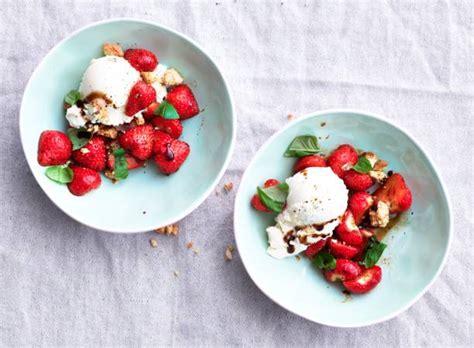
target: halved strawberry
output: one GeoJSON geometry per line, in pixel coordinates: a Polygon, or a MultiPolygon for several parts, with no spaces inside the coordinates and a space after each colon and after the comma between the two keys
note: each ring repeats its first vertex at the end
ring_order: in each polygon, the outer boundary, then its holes
{"type": "Polygon", "coordinates": [[[342,241],[336,240],[338,239],[331,238],[328,243],[329,248],[332,254],[337,257],[345,258],[350,259],[352,258],[359,253],[360,249],[359,247],[349,245],[342,241]]]}
{"type": "Polygon", "coordinates": [[[340,281],[346,281],[355,279],[361,272],[361,268],[356,262],[345,259],[336,259],[336,269],[332,270],[325,271],[324,274],[327,280],[331,282],[340,281]]]}
{"type": "Polygon", "coordinates": [[[317,155],[311,155],[300,158],[295,164],[293,170],[295,173],[309,167],[325,167],[327,166],[325,158],[321,156],[317,155]]]}
{"type": "MultiPolygon", "coordinates": [[[[124,156],[127,162],[127,166],[128,170],[131,170],[139,168],[144,166],[145,162],[146,161],[139,160],[127,153],[124,156]]],[[[115,169],[115,157],[113,153],[109,153],[108,156],[107,161],[107,165],[108,169],[113,170],[115,169]]]]}
{"type": "Polygon", "coordinates": [[[351,145],[347,144],[341,145],[332,152],[328,158],[327,162],[333,171],[335,173],[341,178],[344,176],[345,172],[349,170],[354,165],[358,162],[358,156],[357,152],[351,145]]]}
{"type": "Polygon", "coordinates": [[[160,106],[160,103],[159,103],[155,101],[148,105],[148,106],[144,112],[143,110],[143,116],[146,120],[150,120],[154,118],[156,116],[154,113],[156,109],[160,106]]]}
{"type": "Polygon", "coordinates": [[[141,160],[145,160],[152,156],[154,145],[154,131],[152,126],[148,124],[137,126],[130,129],[120,136],[119,141],[121,147],[129,151],[130,151],[131,155],[141,160]]]}
{"type": "Polygon", "coordinates": [[[189,86],[185,84],[181,84],[171,88],[168,92],[166,98],[167,101],[174,106],[180,117],[183,120],[193,117],[199,113],[199,107],[197,102],[189,86]]]}
{"type": "Polygon", "coordinates": [[[124,52],[124,58],[137,70],[141,72],[147,72],[153,71],[156,67],[158,63],[158,59],[154,53],[148,50],[144,49],[129,49],[124,52]]]}
{"type": "Polygon", "coordinates": [[[134,115],[138,112],[148,107],[152,103],[156,100],[156,92],[154,88],[150,85],[139,79],[135,84],[130,91],[125,109],[125,114],[130,117],[134,115]]]}
{"type": "Polygon", "coordinates": [[[355,224],[358,225],[361,223],[368,211],[372,206],[374,202],[373,197],[368,193],[363,191],[361,192],[357,192],[350,196],[348,204],[348,208],[352,213],[354,217],[355,224]]]}
{"type": "Polygon", "coordinates": [[[390,208],[389,209],[390,214],[395,214],[403,212],[409,209],[412,203],[412,194],[410,190],[406,184],[404,178],[398,173],[393,173],[387,180],[383,185],[376,190],[373,196],[376,204],[380,201],[382,201],[388,204],[390,208]]]}
{"type": "MultiPolygon", "coordinates": [[[[254,194],[251,200],[251,204],[256,210],[264,212],[271,212],[261,201],[259,196],[257,195],[259,194],[254,194]]],[[[280,183],[278,180],[274,179],[267,179],[262,187],[266,188],[278,185],[280,183]]]]}
{"type": "Polygon", "coordinates": [[[176,139],[178,139],[181,135],[183,131],[183,126],[180,120],[178,119],[166,119],[160,116],[156,116],[152,121],[152,124],[157,128],[162,131],[167,133],[172,137],[176,139]]]}
{"type": "Polygon", "coordinates": [[[74,162],[81,166],[97,171],[102,171],[105,167],[106,156],[106,152],[105,143],[103,138],[99,136],[93,136],[91,140],[83,147],[72,152],[72,158],[74,162]]]}
{"type": "Polygon", "coordinates": [[[364,191],[370,188],[374,184],[374,180],[369,174],[365,173],[361,173],[351,169],[344,174],[343,178],[344,182],[348,189],[355,191],[364,191]]]}
{"type": "Polygon", "coordinates": [[[322,250],[325,246],[327,242],[327,239],[322,239],[317,242],[310,245],[308,247],[305,251],[305,255],[309,258],[311,259],[322,250]]]}
{"type": "Polygon", "coordinates": [[[361,274],[354,279],[351,280],[343,281],[343,285],[346,289],[352,293],[359,294],[363,294],[368,292],[375,288],[380,282],[382,278],[382,269],[376,265],[368,269],[364,269],[361,274]]]}
{"type": "Polygon", "coordinates": [[[363,239],[362,235],[358,227],[355,223],[354,216],[349,208],[343,215],[341,223],[337,226],[336,231],[341,240],[342,240],[348,244],[356,246],[361,244],[363,239]]]}
{"type": "Polygon", "coordinates": [[[186,142],[174,139],[170,143],[165,144],[165,150],[156,154],[154,160],[159,170],[163,173],[168,175],[176,172],[186,160],[190,152],[190,147],[186,142]]]}

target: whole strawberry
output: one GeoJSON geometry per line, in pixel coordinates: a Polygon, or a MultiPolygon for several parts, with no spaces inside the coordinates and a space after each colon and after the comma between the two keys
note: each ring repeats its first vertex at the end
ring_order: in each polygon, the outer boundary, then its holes
{"type": "Polygon", "coordinates": [[[174,139],[171,142],[166,144],[164,150],[156,154],[154,158],[156,164],[159,170],[163,173],[168,175],[176,172],[186,160],[190,152],[190,147],[186,142],[174,139]]]}
{"type": "Polygon", "coordinates": [[[140,160],[145,160],[151,157],[153,152],[154,140],[154,131],[152,126],[148,124],[140,126],[138,126],[130,129],[120,136],[119,141],[121,147],[130,152],[132,156],[140,160]]]}
{"type": "Polygon", "coordinates": [[[173,139],[169,134],[159,130],[155,130],[154,133],[154,144],[153,153],[155,154],[164,153],[166,150],[167,145],[171,143],[173,139]]]}
{"type": "Polygon", "coordinates": [[[124,58],[137,70],[141,72],[149,72],[154,70],[158,64],[158,60],[155,54],[148,50],[144,49],[127,49],[124,54],[124,58]]]}
{"type": "Polygon", "coordinates": [[[155,101],[156,97],[156,90],[150,85],[141,80],[137,81],[130,91],[125,109],[125,114],[130,117],[134,115],[138,112],[148,107],[151,103],[155,101]]]}
{"type": "Polygon", "coordinates": [[[171,88],[168,92],[166,99],[169,103],[173,105],[178,113],[181,119],[187,119],[193,117],[199,113],[199,107],[197,102],[190,88],[186,84],[182,84],[171,88]]]}
{"type": "Polygon", "coordinates": [[[82,196],[94,189],[98,188],[101,183],[101,178],[98,172],[91,169],[73,165],[71,168],[73,172],[73,177],[72,181],[68,185],[69,191],[73,194],[77,196],[82,196]]]}
{"type": "Polygon", "coordinates": [[[180,120],[174,119],[166,119],[160,116],[156,116],[152,121],[153,125],[160,130],[167,133],[168,134],[172,137],[176,139],[178,139],[181,135],[183,131],[183,126],[180,120]]]}
{"type": "Polygon", "coordinates": [[[105,167],[106,156],[106,152],[105,143],[103,138],[99,136],[94,136],[87,144],[78,150],[74,150],[72,154],[72,158],[76,164],[97,171],[102,171],[105,167]]]}
{"type": "Polygon", "coordinates": [[[358,156],[357,152],[351,145],[347,144],[341,145],[332,152],[328,158],[327,162],[335,174],[336,174],[341,178],[344,176],[345,172],[349,170],[354,165],[358,162],[358,156]]]}
{"type": "Polygon", "coordinates": [[[42,132],[39,139],[38,148],[37,158],[38,162],[41,166],[48,166],[61,165],[66,163],[69,159],[71,155],[72,151],[72,144],[70,140],[67,135],[63,133],[58,131],[49,130],[42,132]]]}
{"type": "Polygon", "coordinates": [[[355,191],[364,191],[371,187],[374,183],[374,181],[370,175],[365,173],[361,173],[352,169],[344,173],[343,180],[348,189],[355,191]]]}

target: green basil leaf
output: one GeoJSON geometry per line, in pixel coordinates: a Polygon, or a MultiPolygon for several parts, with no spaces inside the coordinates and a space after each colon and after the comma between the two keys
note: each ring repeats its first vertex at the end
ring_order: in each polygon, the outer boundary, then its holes
{"type": "Polygon", "coordinates": [[[115,179],[119,180],[123,180],[127,178],[128,176],[128,166],[127,161],[125,155],[125,150],[121,148],[117,148],[119,149],[114,150],[113,154],[114,156],[114,173],[115,179]]]}
{"type": "Polygon", "coordinates": [[[278,185],[266,188],[257,187],[257,192],[262,203],[269,209],[275,212],[281,212],[285,204],[288,194],[289,188],[286,183],[280,183],[278,185]]]}
{"type": "Polygon", "coordinates": [[[326,251],[320,251],[315,257],[313,262],[319,269],[326,270],[332,270],[336,268],[336,260],[333,255],[332,255],[326,251]]]}
{"type": "Polygon", "coordinates": [[[76,104],[81,98],[81,95],[79,91],[77,90],[71,90],[65,97],[64,102],[72,106],[76,104]]]}
{"type": "Polygon", "coordinates": [[[364,255],[363,260],[361,263],[363,265],[367,268],[370,268],[374,266],[378,261],[383,253],[383,252],[387,246],[387,245],[383,243],[378,241],[375,237],[371,237],[366,251],[364,255]]]}
{"type": "Polygon", "coordinates": [[[316,136],[308,135],[300,136],[295,137],[288,147],[284,155],[286,157],[302,157],[314,154],[320,152],[318,141],[316,136]]]}
{"type": "Polygon", "coordinates": [[[45,173],[47,177],[51,180],[61,184],[66,184],[71,182],[73,178],[73,173],[72,169],[66,166],[52,166],[47,168],[45,173]]]}
{"type": "Polygon", "coordinates": [[[363,173],[369,173],[373,168],[369,160],[365,157],[362,156],[358,158],[358,162],[351,168],[358,172],[363,173]]]}
{"type": "Polygon", "coordinates": [[[68,136],[71,141],[73,146],[73,150],[76,150],[81,148],[87,144],[90,140],[92,136],[92,134],[88,132],[87,132],[85,128],[78,128],[80,129],[73,128],[69,128],[67,132],[68,136]]]}
{"type": "Polygon", "coordinates": [[[154,114],[158,116],[160,116],[166,119],[178,119],[180,118],[178,113],[173,105],[166,101],[162,101],[158,108],[155,109],[154,114]]]}

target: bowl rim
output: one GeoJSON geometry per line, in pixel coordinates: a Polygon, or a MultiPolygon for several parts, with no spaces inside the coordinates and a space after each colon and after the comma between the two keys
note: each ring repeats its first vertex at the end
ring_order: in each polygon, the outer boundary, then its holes
{"type": "Polygon", "coordinates": [[[80,220],[80,217],[73,216],[67,212],[55,201],[47,188],[43,186],[38,178],[38,174],[33,170],[32,165],[28,160],[23,132],[22,122],[25,106],[25,96],[37,74],[40,68],[44,65],[46,60],[64,44],[68,40],[91,28],[117,22],[145,24],[156,27],[181,38],[188,42],[205,56],[215,68],[222,79],[229,101],[232,126],[232,131],[229,149],[219,172],[206,191],[194,203],[171,219],[165,220],[162,224],[165,226],[181,220],[198,208],[209,196],[222,178],[230,163],[235,147],[237,128],[237,122],[235,114],[235,106],[230,85],[223,72],[219,67],[215,60],[207,53],[202,46],[186,35],[166,26],[153,21],[142,19],[127,17],[119,17],[108,19],[92,22],[77,29],[56,43],[40,61],[37,65],[30,77],[24,89],[18,119],[19,129],[21,144],[28,166],[36,181],[48,198],[62,211],[71,218],[80,223],[96,230],[118,234],[141,233],[152,231],[157,226],[146,228],[141,227],[132,230],[128,229],[124,230],[110,229],[105,226],[98,226],[80,220]]]}
{"type": "MultiPolygon", "coordinates": [[[[452,207],[446,186],[434,162],[415,138],[403,128],[392,121],[379,114],[350,108],[336,108],[332,109],[326,109],[306,114],[289,123],[269,137],[261,146],[250,161],[242,177],[240,183],[244,182],[249,174],[249,170],[254,164],[258,155],[266,150],[267,148],[278,136],[297,124],[311,118],[325,115],[330,118],[331,114],[346,113],[352,113],[375,119],[388,124],[401,132],[409,138],[427,159],[429,165],[433,171],[436,179],[440,182],[441,191],[447,203],[449,224],[448,225],[448,239],[447,244],[443,258],[436,272],[432,278],[416,296],[405,305],[394,312],[376,319],[366,321],[359,324],[340,324],[313,318],[300,313],[279,302],[271,293],[264,291],[256,280],[249,271],[249,265],[245,259],[241,257],[242,262],[247,273],[253,282],[259,289],[264,294],[274,302],[283,308],[292,313],[315,323],[331,327],[350,328],[366,327],[392,319],[408,309],[424,295],[437,279],[444,268],[450,251],[453,237],[452,207]]],[[[237,227],[238,215],[237,217],[238,208],[246,197],[244,197],[242,186],[240,184],[234,203],[233,225],[234,229],[234,236],[238,251],[240,248],[237,227]]]]}

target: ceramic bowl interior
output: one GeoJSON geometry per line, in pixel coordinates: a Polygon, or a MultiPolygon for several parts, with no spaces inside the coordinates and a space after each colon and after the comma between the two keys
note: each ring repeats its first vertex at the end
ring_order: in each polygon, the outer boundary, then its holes
{"type": "Polygon", "coordinates": [[[314,114],[291,123],[268,140],[257,153],[243,176],[235,203],[235,236],[240,256],[250,276],[256,284],[268,297],[288,310],[315,322],[331,326],[346,327],[364,326],[392,318],[410,306],[424,293],[440,272],[449,248],[451,236],[451,219],[448,199],[439,176],[428,157],[414,140],[398,127],[376,116],[352,111],[328,111],[314,114]],[[327,283],[322,274],[306,258],[277,260],[266,254],[267,242],[265,228],[274,223],[275,214],[260,213],[250,207],[250,200],[256,188],[269,178],[283,180],[290,176],[295,159],[283,157],[284,150],[296,135],[314,134],[319,137],[321,146],[326,153],[343,143],[353,144],[357,148],[373,151],[388,162],[390,169],[402,173],[413,193],[413,208],[403,215],[399,224],[391,230],[384,240],[388,245],[379,264],[383,270],[383,279],[377,288],[365,295],[353,295],[349,298],[342,293],[342,286],[327,283]]]}
{"type": "Polygon", "coordinates": [[[23,148],[30,167],[38,183],[55,204],[74,219],[97,229],[113,232],[137,232],[146,231],[178,221],[197,207],[210,193],[222,175],[230,159],[235,135],[235,124],[232,99],[226,81],[214,62],[202,49],[189,39],[178,33],[151,22],[129,19],[120,19],[95,23],[72,34],[53,48],[36,69],[25,90],[20,114],[20,129],[23,148]],[[64,117],[63,100],[69,90],[78,88],[83,73],[91,59],[102,56],[101,47],[104,42],[119,42],[124,48],[139,47],[150,49],[157,55],[160,62],[180,71],[193,90],[202,110],[200,115],[184,122],[184,131],[182,139],[190,144],[191,152],[187,161],[176,174],[169,176],[160,175],[151,160],[146,168],[131,172],[128,179],[115,185],[103,176],[102,187],[82,197],[72,196],[66,187],[50,181],[44,174],[45,168],[39,166],[36,159],[38,137],[43,130],[65,130],[67,125],[64,117]]]}

